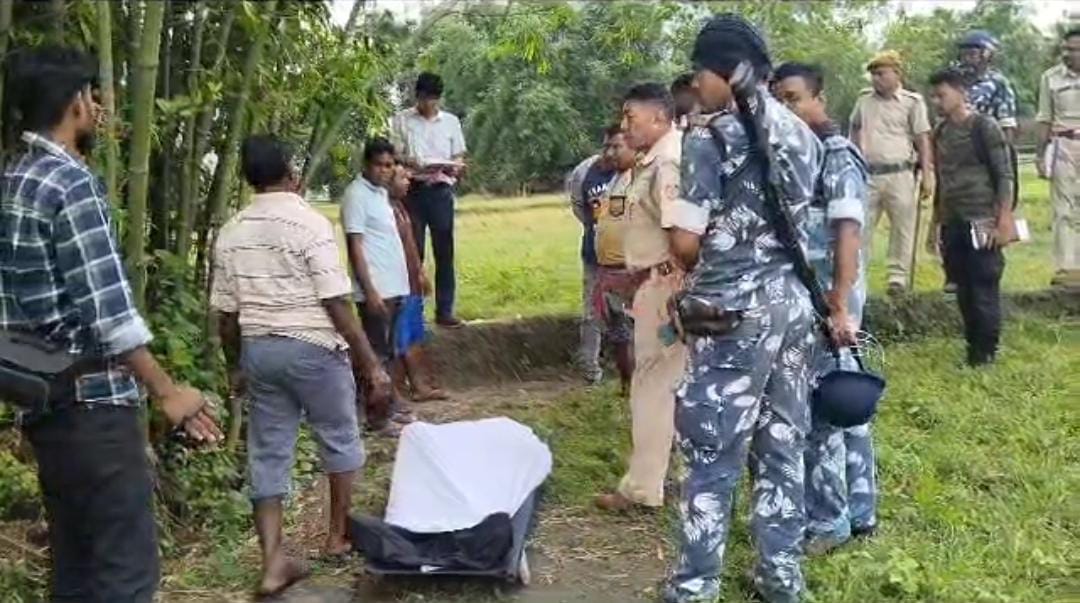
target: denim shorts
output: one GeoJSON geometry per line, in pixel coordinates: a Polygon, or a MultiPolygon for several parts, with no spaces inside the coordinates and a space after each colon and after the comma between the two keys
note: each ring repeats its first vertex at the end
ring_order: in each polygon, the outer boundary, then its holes
{"type": "Polygon", "coordinates": [[[331,474],[360,470],[364,461],[364,452],[357,420],[356,387],[347,350],[334,350],[291,338],[270,336],[245,338],[242,344],[242,369],[247,379],[251,402],[247,433],[249,466],[250,496],[254,501],[288,495],[296,441],[302,416],[306,418],[319,448],[323,471],[331,474]]]}

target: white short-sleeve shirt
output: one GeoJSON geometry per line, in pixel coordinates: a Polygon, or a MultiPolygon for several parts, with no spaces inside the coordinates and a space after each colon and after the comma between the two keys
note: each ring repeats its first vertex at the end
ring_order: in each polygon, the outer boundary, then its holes
{"type": "MultiPolygon", "coordinates": [[[[406,258],[387,191],[369,182],[362,176],[358,176],[345,190],[341,210],[341,220],[346,234],[358,234],[363,236],[363,250],[373,284],[383,299],[408,295],[410,291],[406,258]]],[[[365,298],[362,286],[356,281],[355,286],[356,300],[361,301],[365,298]]]]}
{"type": "Polygon", "coordinates": [[[433,119],[424,118],[414,106],[396,114],[392,121],[391,135],[395,146],[405,158],[413,160],[422,165],[425,160],[449,160],[466,152],[466,145],[460,121],[454,114],[440,110],[433,119]]]}

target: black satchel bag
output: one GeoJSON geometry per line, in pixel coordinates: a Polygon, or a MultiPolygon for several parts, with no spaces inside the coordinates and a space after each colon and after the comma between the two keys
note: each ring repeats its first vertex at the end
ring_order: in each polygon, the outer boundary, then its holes
{"type": "Polygon", "coordinates": [[[71,353],[67,347],[51,342],[37,335],[22,331],[0,331],[0,401],[10,404],[21,411],[33,414],[45,412],[57,404],[71,400],[75,393],[75,382],[80,373],[91,369],[93,364],[102,364],[71,353]]]}

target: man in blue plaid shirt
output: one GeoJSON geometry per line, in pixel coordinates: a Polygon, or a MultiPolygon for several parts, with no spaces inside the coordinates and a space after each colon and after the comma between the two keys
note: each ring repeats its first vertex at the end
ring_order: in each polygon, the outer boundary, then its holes
{"type": "Polygon", "coordinates": [[[92,94],[98,68],[94,61],[79,51],[54,48],[23,53],[13,60],[9,91],[24,128],[25,154],[6,166],[0,186],[0,330],[29,331],[92,359],[92,366],[76,378],[75,396],[23,421],[24,430],[33,447],[49,525],[50,548],[53,560],[52,601],[152,602],[159,576],[151,478],[139,414],[141,382],[172,424],[181,426],[197,441],[215,442],[221,435],[199,391],[173,382],[147,350],[151,335],[135,306],[114,238],[103,186],[81,159],[91,150],[99,109],[92,94]]]}

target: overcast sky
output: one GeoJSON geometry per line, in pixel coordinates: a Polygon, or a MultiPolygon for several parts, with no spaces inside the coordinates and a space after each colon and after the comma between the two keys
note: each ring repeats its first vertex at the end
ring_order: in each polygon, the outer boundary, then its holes
{"type": "MultiPolygon", "coordinates": [[[[1057,22],[1066,19],[1072,11],[1074,18],[1080,19],[1080,0],[1025,0],[1032,9],[1034,21],[1040,28],[1049,29],[1057,22]]],[[[438,5],[441,0],[367,0],[373,11],[389,10],[402,19],[419,19],[424,8],[438,5]]],[[[946,8],[956,10],[968,10],[976,5],[977,0],[893,0],[889,3],[898,10],[902,7],[913,13],[931,12],[936,8],[946,8]]],[[[332,12],[335,21],[342,24],[346,21],[352,6],[355,0],[332,0],[332,12]]]]}

